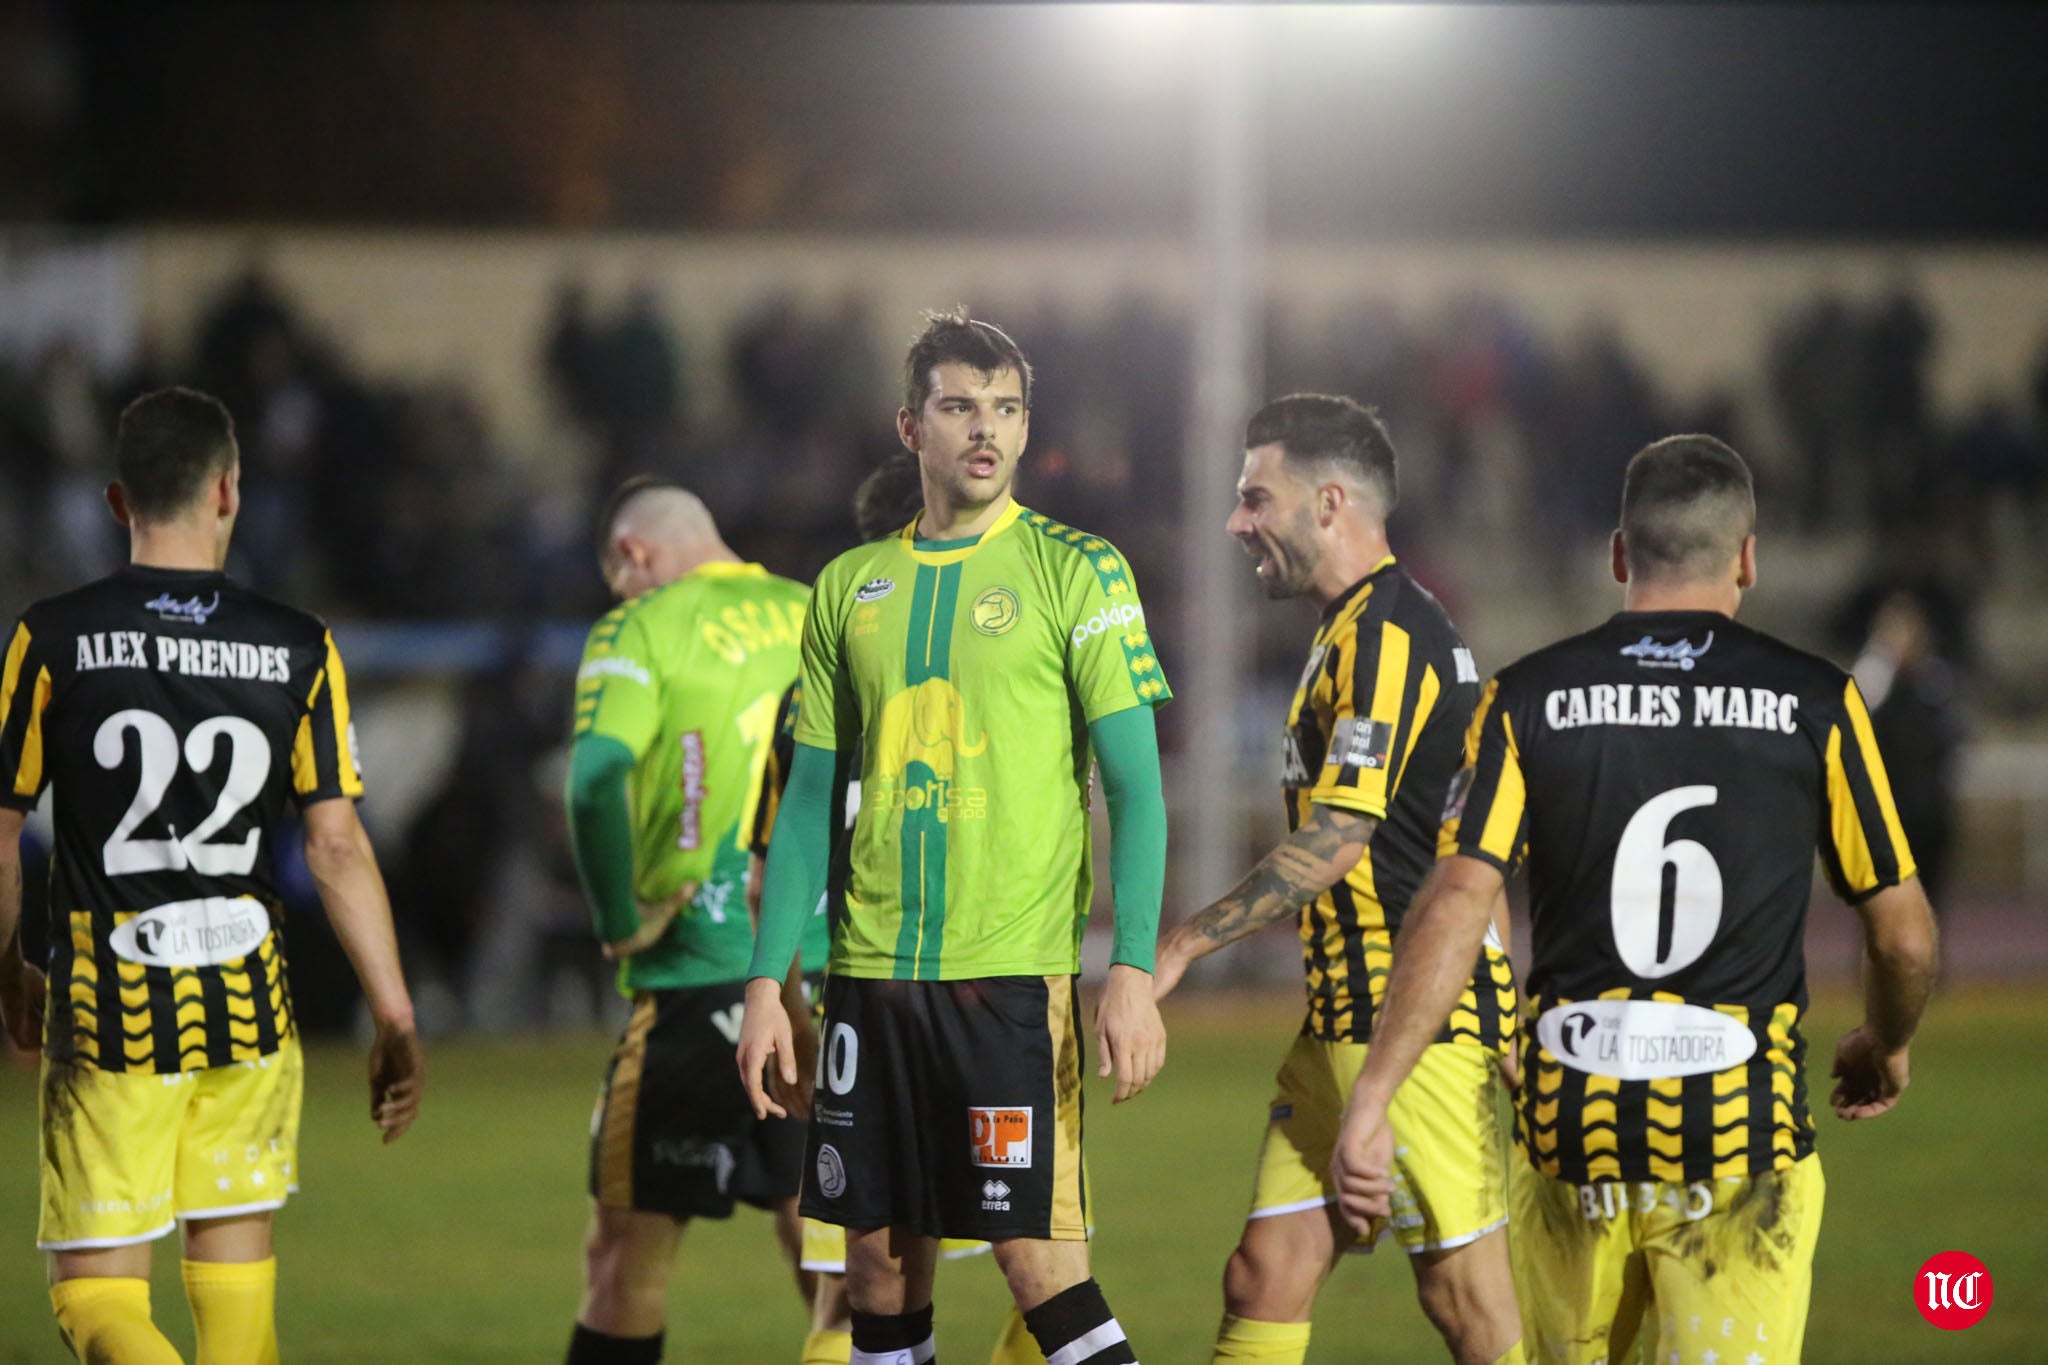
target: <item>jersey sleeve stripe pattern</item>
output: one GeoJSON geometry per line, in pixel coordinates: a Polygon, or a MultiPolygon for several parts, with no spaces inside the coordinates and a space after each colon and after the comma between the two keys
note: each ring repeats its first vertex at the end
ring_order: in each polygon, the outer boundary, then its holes
{"type": "Polygon", "coordinates": [[[1831,846],[1843,893],[1854,900],[1864,898],[1881,888],[1899,884],[1916,871],[1900,822],[1889,783],[1860,692],[1852,680],[1844,688],[1843,707],[1851,726],[1854,743],[1845,743],[1841,725],[1832,727],[1826,747],[1831,846]]]}
{"type": "Polygon", "coordinates": [[[42,718],[51,694],[51,677],[47,666],[38,667],[28,697],[17,715],[15,705],[32,638],[25,622],[18,625],[0,674],[0,754],[15,752],[19,755],[9,788],[12,795],[26,802],[39,797],[43,783],[43,751],[42,718]]]}
{"type": "Polygon", "coordinates": [[[1526,792],[1518,748],[1510,716],[1502,712],[1497,722],[1504,737],[1501,760],[1495,776],[1495,790],[1481,832],[1479,843],[1481,849],[1503,863],[1511,862],[1518,843],[1526,812],[1526,792]]]}
{"type": "MultiPolygon", "coordinates": [[[[1066,544],[1085,557],[1112,605],[1135,596],[1129,567],[1120,553],[1108,542],[1034,512],[1026,515],[1024,520],[1049,539],[1066,544]]],[[[1148,705],[1159,705],[1170,699],[1171,694],[1151,645],[1149,632],[1141,617],[1135,628],[1121,632],[1118,636],[1128,667],[1136,701],[1148,705]]]]}

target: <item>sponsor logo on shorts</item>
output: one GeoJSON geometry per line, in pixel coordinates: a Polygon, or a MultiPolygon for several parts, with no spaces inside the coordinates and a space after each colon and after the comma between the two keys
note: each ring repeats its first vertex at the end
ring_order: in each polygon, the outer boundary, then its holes
{"type": "Polygon", "coordinates": [[[1946,1330],[1963,1330],[1974,1325],[1986,1315],[1993,1299],[1993,1283],[1991,1274],[1981,1261],[1966,1252],[1951,1250],[1934,1255],[1923,1264],[1915,1280],[1915,1301],[1920,1313],[1929,1323],[1946,1330]]]}
{"type": "Polygon", "coordinates": [[[1071,642],[1077,646],[1085,644],[1089,638],[1102,635],[1113,629],[1127,629],[1134,625],[1141,625],[1145,620],[1144,610],[1139,604],[1127,602],[1103,608],[1092,617],[1075,625],[1071,633],[1071,642]]]}
{"type": "Polygon", "coordinates": [[[736,1167],[736,1158],[727,1144],[690,1138],[669,1140],[656,1140],[650,1144],[650,1154],[654,1164],[682,1169],[709,1170],[713,1173],[717,1189],[722,1193],[726,1191],[736,1167]]]}
{"type": "Polygon", "coordinates": [[[984,1167],[1009,1168],[1028,1168],[1032,1166],[1032,1109],[1028,1107],[969,1107],[972,1164],[984,1167]]]}
{"type": "Polygon", "coordinates": [[[1564,1064],[1585,1073],[1629,1080],[1661,1079],[1718,1072],[1746,1061],[1756,1051],[1756,1038],[1748,1027],[1717,1011],[1688,1004],[1634,1000],[1593,1000],[1551,1007],[1536,1022],[1538,1042],[1564,1064]]]}
{"type": "Polygon", "coordinates": [[[1017,594],[1007,587],[998,586],[986,590],[976,598],[972,606],[970,619],[975,630],[988,636],[1000,636],[1013,628],[1021,617],[1021,607],[1017,594]]]}
{"type": "Polygon", "coordinates": [[[1001,1180],[992,1179],[984,1182],[982,1188],[983,1200],[980,1208],[986,1211],[998,1211],[1007,1212],[1011,1210],[1009,1198],[1011,1187],[1001,1180]]]}
{"type": "Polygon", "coordinates": [[[1630,1184],[1616,1181],[1603,1181],[1576,1187],[1582,1214],[1588,1221],[1607,1221],[1632,1214],[1647,1215],[1661,1205],[1690,1221],[1698,1221],[1714,1211],[1716,1203],[1714,1186],[1704,1180],[1681,1186],[1673,1183],[1644,1181],[1630,1184]]]}
{"type": "Polygon", "coordinates": [[[832,1144],[822,1144],[818,1151],[815,1166],[819,1189],[823,1196],[829,1199],[838,1199],[847,1189],[846,1170],[841,1156],[832,1144]]]}
{"type": "Polygon", "coordinates": [[[868,603],[877,601],[891,594],[895,589],[896,585],[893,579],[883,577],[870,580],[859,588],[854,595],[858,603],[868,603]]]}
{"type": "Polygon", "coordinates": [[[159,905],[114,928],[108,940],[116,955],[127,961],[156,966],[175,967],[214,966],[236,961],[255,951],[271,932],[270,916],[260,903],[249,897],[211,897],[159,905]]]}

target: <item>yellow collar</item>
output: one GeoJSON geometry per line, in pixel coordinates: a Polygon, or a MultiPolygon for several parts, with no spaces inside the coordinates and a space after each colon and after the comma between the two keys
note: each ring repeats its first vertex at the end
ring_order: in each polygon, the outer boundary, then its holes
{"type": "Polygon", "coordinates": [[[916,547],[916,528],[923,513],[903,528],[899,535],[900,547],[920,564],[947,565],[962,561],[990,542],[1026,512],[1024,506],[1013,498],[1003,513],[970,545],[944,550],[925,550],[916,547]]]}

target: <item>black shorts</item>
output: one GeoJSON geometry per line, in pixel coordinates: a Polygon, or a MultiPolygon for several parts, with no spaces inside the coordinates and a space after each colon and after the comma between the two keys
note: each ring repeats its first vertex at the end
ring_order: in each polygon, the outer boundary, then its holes
{"type": "Polygon", "coordinates": [[[1076,1031],[1077,993],[1071,976],[925,981],[832,978],[827,983],[814,1111],[808,1137],[801,1208],[806,1217],[857,1229],[900,1226],[928,1236],[991,1240],[1014,1238],[1084,1240],[1088,1224],[1082,1168],[1081,1053],[1076,1031]]]}
{"type": "Polygon", "coordinates": [[[746,983],[734,983],[640,992],[606,1073],[591,1128],[590,1193],[599,1204],[678,1217],[727,1218],[738,1201],[763,1209],[798,1194],[804,1153],[804,1123],[793,1119],[755,1120],[733,1060],[746,983]]]}

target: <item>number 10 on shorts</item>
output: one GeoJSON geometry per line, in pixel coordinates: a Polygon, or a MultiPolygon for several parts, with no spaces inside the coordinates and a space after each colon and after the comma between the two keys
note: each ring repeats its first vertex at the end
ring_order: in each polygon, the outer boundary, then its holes
{"type": "Polygon", "coordinates": [[[1029,1168],[1032,1163],[1032,1108],[969,1107],[972,1159],[975,1166],[1005,1168],[1029,1168]]]}

